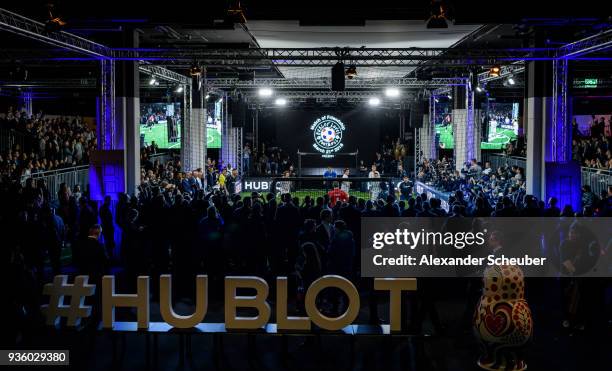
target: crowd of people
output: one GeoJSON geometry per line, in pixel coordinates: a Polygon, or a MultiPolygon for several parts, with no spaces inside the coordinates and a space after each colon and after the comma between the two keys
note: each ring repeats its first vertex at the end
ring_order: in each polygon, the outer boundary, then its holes
{"type": "Polygon", "coordinates": [[[41,113],[29,116],[23,112],[9,110],[6,114],[0,114],[0,125],[8,136],[23,139],[13,143],[12,147],[0,154],[0,174],[3,178],[18,179],[22,177],[42,172],[61,169],[89,163],[89,154],[96,146],[95,130],[79,117],[56,117],[50,118],[41,113]]]}
{"type": "MultiPolygon", "coordinates": [[[[329,192],[316,197],[307,196],[297,197],[290,192],[241,194],[237,189],[239,174],[230,164],[220,164],[209,158],[204,169],[186,171],[177,157],[163,162],[149,159],[157,150],[154,144],[143,151],[141,181],[137,195],[121,194],[116,204],[108,197],[100,204],[89,199],[88,191],[62,185],[57,195],[51,195],[43,182],[0,182],[1,199],[7,202],[1,213],[2,225],[10,230],[8,248],[2,250],[11,267],[6,272],[18,282],[8,293],[13,310],[14,330],[18,332],[40,321],[41,286],[54,274],[67,271],[79,274],[89,274],[92,282],[99,284],[102,275],[110,272],[111,267],[121,267],[122,282],[134,284],[138,275],[150,275],[154,286],[160,274],[171,273],[176,277],[178,295],[187,296],[193,292],[193,277],[199,273],[208,273],[212,292],[221,295],[222,278],[228,275],[258,275],[271,281],[278,276],[290,277],[290,297],[297,311],[303,310],[303,291],[317,278],[324,274],[338,274],[350,279],[362,290],[371,290],[371,280],[360,278],[359,248],[361,233],[361,218],[370,217],[601,216],[612,216],[612,186],[603,197],[586,197],[591,190],[583,188],[583,210],[575,210],[552,199],[545,202],[525,193],[523,170],[515,167],[492,169],[489,163],[482,165],[474,159],[458,172],[451,159],[425,160],[417,168],[416,179],[450,192],[447,211],[439,198],[415,193],[403,165],[401,144],[391,141],[376,156],[367,175],[372,178],[382,175],[401,177],[407,186],[380,192],[370,199],[358,198],[334,181],[329,192]]],[[[35,138],[43,138],[45,146],[38,146],[38,155],[53,156],[56,150],[47,151],[47,138],[52,142],[68,134],[76,142],[93,140],[77,119],[60,130],[58,120],[26,119],[12,117],[18,127],[25,125],[35,138]]],[[[259,155],[252,150],[248,168],[270,174],[290,171],[291,165],[281,150],[274,149],[259,155]]],[[[319,304],[326,315],[335,316],[343,311],[343,300],[333,296],[326,296],[319,304]]],[[[371,295],[370,321],[378,321],[375,295],[371,295]]],[[[88,159],[84,153],[80,161],[88,159]]],[[[70,158],[77,160],[73,151],[70,158]]],[[[417,317],[425,314],[417,311],[417,317]]]]}
{"type": "Polygon", "coordinates": [[[579,130],[576,120],[573,121],[572,150],[573,159],[585,167],[601,170],[612,171],[612,133],[610,129],[612,122],[612,114],[608,119],[607,123],[603,116],[597,120],[594,115],[588,132],[583,132],[579,130]]]}

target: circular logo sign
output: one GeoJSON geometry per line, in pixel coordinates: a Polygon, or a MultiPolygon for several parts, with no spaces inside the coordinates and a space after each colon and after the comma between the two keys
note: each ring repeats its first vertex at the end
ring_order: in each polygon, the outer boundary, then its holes
{"type": "Polygon", "coordinates": [[[319,118],[312,124],[310,128],[313,132],[314,141],[313,146],[318,152],[322,153],[323,157],[331,157],[343,147],[342,140],[343,132],[345,128],[344,124],[336,117],[330,115],[326,115],[319,118]]]}

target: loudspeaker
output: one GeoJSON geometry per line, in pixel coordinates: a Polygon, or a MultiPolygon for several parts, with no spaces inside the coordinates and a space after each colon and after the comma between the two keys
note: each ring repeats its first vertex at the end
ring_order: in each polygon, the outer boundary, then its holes
{"type": "Polygon", "coordinates": [[[345,91],[345,76],[344,63],[338,62],[332,67],[331,76],[331,87],[332,91],[345,91]]]}
{"type": "Polygon", "coordinates": [[[246,124],[247,102],[241,97],[235,97],[230,99],[230,103],[229,112],[232,116],[232,127],[242,127],[246,124]]]}
{"type": "Polygon", "coordinates": [[[418,128],[423,128],[423,115],[429,111],[429,102],[425,100],[426,101],[412,102],[410,105],[410,122],[409,127],[413,129],[418,128]]]}

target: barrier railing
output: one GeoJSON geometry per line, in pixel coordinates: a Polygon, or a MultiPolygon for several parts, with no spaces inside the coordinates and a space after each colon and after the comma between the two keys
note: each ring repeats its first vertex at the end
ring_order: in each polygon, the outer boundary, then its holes
{"type": "Polygon", "coordinates": [[[15,145],[19,145],[19,146],[23,151],[24,145],[24,134],[13,129],[11,129],[0,127],[0,151],[3,152],[7,151],[12,150],[15,145]]]}
{"type": "Polygon", "coordinates": [[[171,152],[162,152],[164,153],[160,153],[152,154],[148,155],[149,160],[153,162],[158,161],[163,164],[171,160],[176,156],[175,153],[171,152]]]}
{"type": "Polygon", "coordinates": [[[582,167],[581,170],[581,177],[582,185],[589,185],[593,193],[599,196],[603,190],[607,192],[607,187],[612,184],[612,171],[601,169],[582,167]]]}
{"type": "Polygon", "coordinates": [[[67,187],[72,188],[76,185],[80,185],[83,192],[88,189],[89,183],[89,166],[87,165],[80,166],[38,173],[27,176],[22,176],[20,181],[23,186],[29,177],[36,182],[41,180],[45,181],[47,188],[48,189],[52,199],[55,200],[61,184],[65,183],[67,187]]]}
{"type": "Polygon", "coordinates": [[[526,158],[522,157],[514,156],[509,156],[502,154],[488,154],[488,161],[490,161],[492,169],[496,169],[502,166],[516,166],[526,170],[526,162],[527,164],[526,158]]]}

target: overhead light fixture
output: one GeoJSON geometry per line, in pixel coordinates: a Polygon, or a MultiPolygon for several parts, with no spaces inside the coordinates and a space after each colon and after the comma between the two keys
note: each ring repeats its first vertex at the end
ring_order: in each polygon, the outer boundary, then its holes
{"type": "Polygon", "coordinates": [[[53,13],[53,9],[55,5],[53,3],[49,3],[48,5],[47,3],[47,8],[49,16],[48,20],[45,23],[45,30],[50,33],[59,31],[68,23],[59,16],[54,16],[53,13]]]}
{"type": "Polygon", "coordinates": [[[345,75],[348,79],[352,79],[356,77],[357,76],[357,72],[356,65],[350,65],[346,70],[345,75]]]}
{"type": "Polygon", "coordinates": [[[190,68],[189,72],[190,76],[194,77],[199,76],[202,74],[202,70],[200,66],[197,65],[197,63],[194,63],[190,68]]]}
{"type": "Polygon", "coordinates": [[[506,84],[511,86],[516,84],[516,82],[513,75],[509,75],[506,79],[506,84]]]}
{"type": "Polygon", "coordinates": [[[501,73],[501,68],[499,65],[495,65],[491,67],[489,71],[489,77],[499,77],[501,73]]]}
{"type": "Polygon", "coordinates": [[[385,95],[388,97],[398,97],[400,94],[400,90],[396,88],[387,88],[385,91],[385,95]]]}
{"type": "Polygon", "coordinates": [[[481,85],[477,85],[475,89],[478,93],[482,93],[484,90],[482,86],[481,85]]]}
{"type": "Polygon", "coordinates": [[[426,28],[431,29],[444,29],[448,28],[448,25],[446,15],[446,5],[444,0],[432,0],[430,6],[430,16],[427,22],[426,28]]]}
{"type": "Polygon", "coordinates": [[[205,97],[206,100],[208,100],[210,96],[208,93],[205,97]]]}
{"type": "Polygon", "coordinates": [[[176,88],[175,92],[178,93],[182,93],[184,89],[182,85],[180,85],[176,88]]]}
{"type": "Polygon", "coordinates": [[[272,89],[268,88],[260,88],[258,92],[258,95],[262,97],[268,97],[272,96],[273,92],[272,89]]]}
{"type": "Polygon", "coordinates": [[[368,104],[372,106],[378,106],[380,103],[380,99],[376,97],[373,97],[369,99],[368,104]]]}
{"type": "Polygon", "coordinates": [[[278,98],[275,100],[275,104],[278,106],[282,106],[286,105],[287,101],[285,98],[278,98]]]}
{"type": "Polygon", "coordinates": [[[157,83],[157,79],[156,81],[155,77],[151,77],[151,79],[149,81],[149,85],[153,86],[154,85],[157,83]]]}
{"type": "Polygon", "coordinates": [[[448,93],[450,94],[447,94],[447,98],[450,100],[454,99],[453,98],[452,94],[448,93]]]}

